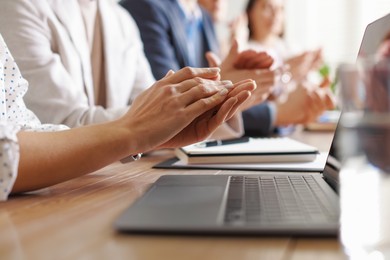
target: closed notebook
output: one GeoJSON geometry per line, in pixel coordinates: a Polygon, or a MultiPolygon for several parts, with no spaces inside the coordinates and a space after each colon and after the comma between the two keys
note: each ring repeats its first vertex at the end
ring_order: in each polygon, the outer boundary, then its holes
{"type": "Polygon", "coordinates": [[[292,139],[287,137],[278,137],[274,138],[249,138],[249,142],[240,143],[207,147],[203,147],[200,143],[191,145],[176,149],[175,152],[176,156],[184,163],[189,164],[196,164],[213,163],[217,164],[226,163],[254,163],[289,162],[307,162],[315,160],[318,153],[318,148],[314,147],[292,139]]]}

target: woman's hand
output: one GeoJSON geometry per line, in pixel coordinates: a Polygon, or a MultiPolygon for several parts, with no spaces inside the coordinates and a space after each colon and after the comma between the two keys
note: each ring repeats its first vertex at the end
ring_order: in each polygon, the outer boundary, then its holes
{"type": "Polygon", "coordinates": [[[269,69],[272,65],[274,61],[274,59],[266,52],[258,52],[254,50],[245,50],[238,54],[235,61],[234,62],[234,67],[237,69],[269,69]]]}
{"type": "Polygon", "coordinates": [[[319,50],[309,51],[303,52],[302,54],[295,56],[285,61],[285,62],[289,67],[292,77],[295,81],[299,83],[303,81],[311,70],[316,70],[319,68],[323,61],[322,57],[322,53],[321,49],[317,49],[319,50]]]}
{"type": "Polygon", "coordinates": [[[241,69],[236,68],[236,66],[243,67],[263,65],[267,67],[270,62],[268,56],[262,56],[265,54],[258,54],[261,56],[250,59],[246,55],[251,53],[242,53],[238,52],[238,43],[235,41],[232,46],[228,55],[222,63],[215,54],[209,52],[206,54],[210,67],[220,66],[221,70],[221,78],[235,82],[239,82],[243,80],[252,79],[256,83],[257,87],[252,93],[251,97],[240,107],[240,111],[242,111],[260,103],[266,100],[272,91],[275,81],[275,72],[268,69],[249,69],[245,68],[241,69]],[[263,64],[263,58],[265,59],[263,64]]]}
{"type": "Polygon", "coordinates": [[[169,72],[164,78],[157,82],[151,87],[142,93],[136,98],[128,112],[120,121],[123,126],[130,131],[133,139],[132,145],[136,147],[136,152],[145,152],[153,149],[157,147],[176,147],[185,145],[199,141],[207,137],[221,124],[232,115],[237,108],[241,104],[250,96],[250,92],[255,88],[254,84],[239,84],[234,86],[230,81],[214,81],[219,78],[219,68],[213,68],[198,69],[192,68],[184,68],[175,73],[169,72]],[[235,88],[242,90],[234,92],[234,95],[229,94],[229,90],[235,88]]]}
{"type": "Polygon", "coordinates": [[[278,100],[276,103],[277,109],[277,113],[275,121],[275,126],[284,126],[292,124],[306,124],[314,121],[326,110],[334,108],[335,103],[333,95],[329,88],[319,88],[306,82],[297,86],[296,89],[289,93],[288,98],[282,101],[278,100]]]}
{"type": "Polygon", "coordinates": [[[169,141],[161,145],[160,148],[170,148],[183,146],[206,139],[209,135],[215,131],[217,127],[229,119],[238,111],[243,111],[240,107],[243,104],[250,98],[252,91],[256,88],[256,84],[251,80],[246,80],[234,84],[233,89],[229,93],[225,101],[220,105],[204,113],[198,117],[190,124],[169,141]]]}

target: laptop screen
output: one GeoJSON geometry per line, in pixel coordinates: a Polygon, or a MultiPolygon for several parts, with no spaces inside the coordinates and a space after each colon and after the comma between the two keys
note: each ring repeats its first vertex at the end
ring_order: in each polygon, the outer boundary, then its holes
{"type": "MultiPolygon", "coordinates": [[[[366,29],[363,36],[358,55],[358,58],[363,57],[367,57],[377,55],[390,55],[390,14],[389,14],[367,25],[366,29]]],[[[339,134],[336,127],[335,135],[334,135],[329,153],[326,164],[323,174],[326,181],[338,192],[338,175],[341,165],[340,160],[340,156],[338,146],[339,142],[338,141],[339,134]]]]}
{"type": "Polygon", "coordinates": [[[367,25],[366,30],[365,30],[361,45],[359,50],[358,57],[366,57],[380,54],[384,54],[384,52],[389,51],[387,46],[390,46],[385,43],[390,41],[390,12],[389,14],[367,25]]]}

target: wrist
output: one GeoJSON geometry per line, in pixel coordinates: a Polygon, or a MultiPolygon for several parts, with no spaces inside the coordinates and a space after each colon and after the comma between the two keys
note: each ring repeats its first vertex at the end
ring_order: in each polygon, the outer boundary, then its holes
{"type": "Polygon", "coordinates": [[[290,124],[291,122],[291,117],[293,117],[294,116],[289,113],[286,114],[286,113],[284,109],[285,103],[276,102],[274,103],[275,105],[276,111],[274,119],[274,125],[277,126],[285,126],[290,124]]]}
{"type": "Polygon", "coordinates": [[[113,130],[112,133],[115,133],[116,138],[115,142],[117,143],[118,151],[120,151],[121,159],[133,156],[135,157],[143,152],[145,148],[142,145],[140,136],[143,134],[139,133],[138,132],[136,127],[133,128],[122,124],[121,120],[111,122],[113,130]]]}
{"type": "Polygon", "coordinates": [[[126,163],[139,160],[139,158],[140,160],[143,154],[142,153],[138,153],[138,154],[131,155],[124,158],[119,161],[122,163],[126,163]]]}

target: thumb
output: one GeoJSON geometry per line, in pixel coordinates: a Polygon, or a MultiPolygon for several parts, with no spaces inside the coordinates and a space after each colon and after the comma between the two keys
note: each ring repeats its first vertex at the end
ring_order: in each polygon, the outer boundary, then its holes
{"type": "Polygon", "coordinates": [[[167,73],[163,78],[167,78],[175,73],[174,71],[170,69],[167,73]]]}
{"type": "Polygon", "coordinates": [[[211,52],[207,52],[206,54],[206,58],[208,62],[209,67],[219,67],[221,63],[221,60],[219,58],[215,53],[211,52]]]}
{"type": "Polygon", "coordinates": [[[225,60],[230,60],[234,61],[238,55],[239,53],[238,49],[239,49],[238,43],[237,39],[234,39],[231,46],[228,54],[225,60]]]}

